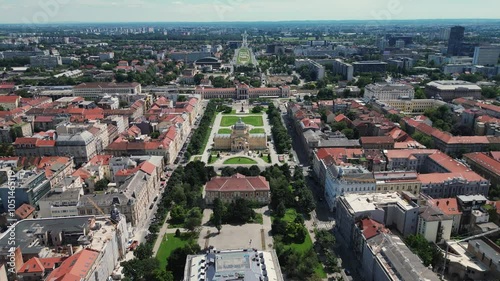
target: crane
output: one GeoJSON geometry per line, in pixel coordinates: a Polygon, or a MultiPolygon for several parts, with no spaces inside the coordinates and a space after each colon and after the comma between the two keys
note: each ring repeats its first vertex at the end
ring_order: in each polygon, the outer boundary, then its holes
{"type": "MultiPolygon", "coordinates": [[[[103,215],[105,219],[111,223],[116,231],[118,238],[119,242],[121,240],[122,234],[120,228],[118,228],[118,226],[115,221],[114,221],[106,215],[102,209],[89,197],[86,197],[91,204],[103,215]]],[[[123,252],[119,250],[120,256],[121,257],[125,256],[123,252]]]]}

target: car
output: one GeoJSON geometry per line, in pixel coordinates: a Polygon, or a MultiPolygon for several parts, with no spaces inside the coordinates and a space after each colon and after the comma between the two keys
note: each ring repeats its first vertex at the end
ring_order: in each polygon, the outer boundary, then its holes
{"type": "Polygon", "coordinates": [[[344,269],[345,274],[348,276],[352,275],[351,274],[349,270],[348,269],[344,269]]]}
{"type": "Polygon", "coordinates": [[[153,209],[154,205],[153,203],[152,203],[149,208],[150,210],[153,209]]]}
{"type": "Polygon", "coordinates": [[[128,248],[130,251],[134,251],[137,247],[139,244],[140,243],[136,240],[134,240],[128,248]]]}

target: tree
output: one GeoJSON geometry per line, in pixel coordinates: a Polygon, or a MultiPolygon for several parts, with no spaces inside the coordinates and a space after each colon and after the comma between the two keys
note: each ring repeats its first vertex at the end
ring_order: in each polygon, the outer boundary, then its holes
{"type": "Polygon", "coordinates": [[[159,261],[155,258],[148,258],[143,260],[136,258],[120,263],[123,268],[123,272],[125,276],[133,280],[144,280],[148,279],[153,272],[158,269],[159,265],[159,261]]]}
{"type": "Polygon", "coordinates": [[[159,135],[160,137],[160,133],[159,131],[155,131],[151,133],[150,136],[152,139],[158,139],[159,135]]]}
{"type": "Polygon", "coordinates": [[[174,280],[182,280],[184,275],[184,267],[187,256],[199,253],[201,250],[200,246],[196,243],[191,243],[181,248],[178,248],[173,251],[169,257],[167,261],[167,270],[172,272],[174,280]]]}
{"type": "Polygon", "coordinates": [[[343,134],[349,139],[354,139],[355,133],[354,135],[354,130],[349,128],[345,128],[347,129],[344,129],[340,132],[343,134]]]}
{"type": "Polygon", "coordinates": [[[252,109],[252,113],[261,113],[264,109],[265,108],[259,105],[256,106],[255,105],[252,109]]]}
{"type": "Polygon", "coordinates": [[[234,202],[230,203],[226,210],[231,210],[231,212],[226,212],[225,221],[229,223],[239,224],[246,223],[250,221],[255,218],[256,214],[254,210],[250,207],[250,202],[242,198],[237,198],[234,202]]]}
{"type": "Polygon", "coordinates": [[[225,215],[225,207],[223,203],[219,198],[215,198],[213,202],[213,223],[217,229],[219,233],[222,227],[222,222],[225,215]]]}
{"type": "Polygon", "coordinates": [[[183,206],[181,205],[175,205],[172,209],[170,213],[170,220],[171,224],[178,224],[184,222],[186,218],[186,212],[183,206]]]}
{"type": "Polygon", "coordinates": [[[102,191],[106,189],[107,189],[109,182],[110,181],[105,178],[104,178],[100,180],[95,183],[95,190],[98,191],[102,191]]]}
{"type": "Polygon", "coordinates": [[[157,281],[174,281],[174,278],[171,271],[166,271],[163,269],[155,269],[146,279],[145,277],[146,280],[157,281]]]}
{"type": "Polygon", "coordinates": [[[428,242],[425,237],[419,234],[420,235],[410,235],[405,239],[406,243],[410,249],[420,257],[425,267],[431,265],[435,266],[442,257],[440,251],[433,244],[428,242]]]}
{"type": "Polygon", "coordinates": [[[202,216],[201,209],[197,207],[194,207],[187,213],[184,224],[185,228],[192,232],[196,230],[201,224],[202,220],[202,216]]]}
{"type": "Polygon", "coordinates": [[[230,167],[224,167],[221,172],[221,176],[224,177],[230,177],[236,174],[236,170],[234,168],[230,167]]]}
{"type": "Polygon", "coordinates": [[[135,249],[134,254],[135,257],[141,260],[144,260],[149,258],[152,257],[153,253],[152,245],[148,243],[142,243],[135,249]]]}
{"type": "Polygon", "coordinates": [[[415,99],[425,99],[427,98],[423,89],[418,86],[419,87],[415,87],[415,99]]]}
{"type": "Polygon", "coordinates": [[[199,73],[195,75],[194,76],[194,81],[196,85],[200,85],[202,80],[203,80],[205,76],[203,75],[205,74],[201,74],[199,73]]]}
{"type": "Polygon", "coordinates": [[[176,237],[180,237],[181,235],[181,233],[179,229],[176,229],[175,236],[176,237]]]}
{"type": "Polygon", "coordinates": [[[280,202],[277,207],[276,212],[276,216],[279,218],[281,218],[285,216],[286,212],[286,208],[283,202],[280,202]]]}

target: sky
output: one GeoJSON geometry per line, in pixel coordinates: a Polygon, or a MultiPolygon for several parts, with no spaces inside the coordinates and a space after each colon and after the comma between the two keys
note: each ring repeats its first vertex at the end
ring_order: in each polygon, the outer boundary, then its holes
{"type": "Polygon", "coordinates": [[[0,23],[25,23],[30,24],[68,22],[206,22],[312,20],[368,20],[427,19],[500,19],[500,0],[342,0],[164,0],[0,0],[0,23]]]}

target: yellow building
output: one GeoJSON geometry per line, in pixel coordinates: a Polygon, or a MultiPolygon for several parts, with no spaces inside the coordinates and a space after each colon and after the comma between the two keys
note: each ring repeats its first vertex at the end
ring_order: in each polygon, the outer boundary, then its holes
{"type": "Polygon", "coordinates": [[[232,128],[232,134],[216,134],[214,138],[214,150],[229,150],[234,152],[256,150],[263,150],[267,149],[267,138],[266,134],[249,134],[250,128],[240,119],[232,128]]]}
{"type": "Polygon", "coordinates": [[[422,184],[417,178],[418,174],[416,172],[402,171],[398,172],[387,171],[383,172],[377,172],[373,174],[376,180],[376,192],[380,193],[395,192],[401,192],[405,191],[416,195],[420,193],[421,188],[422,184]]]}

